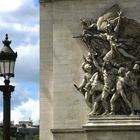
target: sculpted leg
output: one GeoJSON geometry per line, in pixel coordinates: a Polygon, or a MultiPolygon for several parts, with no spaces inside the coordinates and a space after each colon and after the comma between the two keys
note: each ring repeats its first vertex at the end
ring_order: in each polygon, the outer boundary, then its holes
{"type": "Polygon", "coordinates": [[[97,80],[93,82],[92,87],[90,93],[92,96],[92,111],[88,114],[91,115],[96,115],[100,114],[98,109],[99,101],[101,101],[101,93],[98,94],[100,95],[97,94],[97,90],[98,92],[102,92],[103,86],[103,84],[99,81],[97,80]]]}
{"type": "Polygon", "coordinates": [[[107,102],[107,98],[109,94],[109,92],[110,90],[105,87],[103,90],[101,99],[103,107],[105,111],[102,115],[105,115],[109,113],[108,103],[107,102]]]}
{"type": "Polygon", "coordinates": [[[87,91],[85,94],[85,100],[89,108],[92,108],[92,104],[89,102],[90,96],[90,95],[87,91]]]}
{"type": "Polygon", "coordinates": [[[97,109],[98,109],[99,105],[99,101],[101,101],[101,95],[98,96],[98,98],[97,96],[95,100],[94,98],[93,110],[88,114],[92,116],[93,115],[98,115],[99,113],[97,109]]]}
{"type": "Polygon", "coordinates": [[[121,95],[124,101],[128,106],[130,108],[131,114],[129,115],[134,115],[134,110],[131,103],[130,102],[127,98],[126,95],[121,93],[121,95]]]}
{"type": "Polygon", "coordinates": [[[115,115],[115,109],[116,105],[115,107],[115,101],[119,98],[119,94],[115,93],[112,97],[110,101],[111,109],[110,115],[115,115]]]}

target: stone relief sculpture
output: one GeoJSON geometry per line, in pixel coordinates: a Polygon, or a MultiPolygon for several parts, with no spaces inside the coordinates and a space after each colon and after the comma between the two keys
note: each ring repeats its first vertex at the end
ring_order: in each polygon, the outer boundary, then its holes
{"type": "Polygon", "coordinates": [[[90,19],[82,19],[80,20],[83,32],[78,36],[73,37],[76,38],[80,38],[85,45],[87,49],[87,56],[83,56],[83,61],[82,68],[84,72],[83,80],[79,86],[74,84],[75,88],[84,95],[85,100],[88,106],[91,110],[88,116],[101,115],[134,115],[140,112],[140,86],[139,88],[140,80],[140,25],[137,21],[128,18],[124,16],[118,5],[114,5],[110,8],[96,20],[90,19]]]}

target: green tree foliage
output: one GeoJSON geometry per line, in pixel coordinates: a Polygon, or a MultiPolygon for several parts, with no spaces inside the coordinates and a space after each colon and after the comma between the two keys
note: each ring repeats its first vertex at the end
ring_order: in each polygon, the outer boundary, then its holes
{"type": "MultiPolygon", "coordinates": [[[[34,136],[33,140],[39,140],[39,136],[37,135],[35,136],[34,136]]],[[[31,139],[27,136],[26,135],[25,140],[29,140],[31,139]]]]}
{"type": "Polygon", "coordinates": [[[9,138],[12,140],[16,140],[16,138],[14,137],[9,138]]]}
{"type": "MultiPolygon", "coordinates": [[[[0,140],[3,140],[3,133],[1,129],[0,132],[0,140]]],[[[37,136],[34,136],[33,140],[39,140],[39,135],[35,135],[37,136]]],[[[30,140],[30,139],[27,135],[24,140],[30,140]]],[[[16,140],[16,138],[14,137],[9,138],[12,140],[16,140]]]]}
{"type": "Polygon", "coordinates": [[[34,138],[34,140],[39,140],[39,136],[37,134],[34,138]]]}
{"type": "Polygon", "coordinates": [[[0,140],[3,140],[3,133],[1,129],[0,132],[0,140]]]}
{"type": "MultiPolygon", "coordinates": [[[[3,140],[3,133],[1,129],[0,132],[0,140],[3,140]]],[[[16,140],[17,139],[13,137],[9,138],[12,140],[16,140]]]]}

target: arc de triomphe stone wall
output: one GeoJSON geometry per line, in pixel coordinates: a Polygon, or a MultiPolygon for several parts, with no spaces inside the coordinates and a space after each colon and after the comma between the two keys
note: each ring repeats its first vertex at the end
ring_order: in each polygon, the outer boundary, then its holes
{"type": "Polygon", "coordinates": [[[128,130],[124,129],[119,132],[119,126],[116,131],[108,130],[104,130],[100,131],[96,130],[92,132],[93,130],[87,132],[82,126],[87,122],[89,109],[86,104],[82,95],[74,88],[73,84],[78,83],[82,80],[83,72],[81,69],[81,64],[83,61],[83,54],[88,54],[82,42],[78,39],[72,37],[82,32],[80,22],[80,18],[92,18],[97,19],[103,12],[114,4],[118,4],[128,18],[132,18],[140,22],[140,1],[138,0],[72,0],[40,0],[40,139],[43,140],[112,140],[112,138],[115,140],[138,140],[140,136],[139,129],[135,129],[129,127],[128,130]]]}

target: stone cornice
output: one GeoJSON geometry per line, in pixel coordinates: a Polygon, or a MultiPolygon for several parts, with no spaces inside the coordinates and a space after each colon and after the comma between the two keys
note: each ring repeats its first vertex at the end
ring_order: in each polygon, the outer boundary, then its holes
{"type": "Polygon", "coordinates": [[[45,3],[52,2],[52,0],[40,0],[40,3],[45,3]]]}

